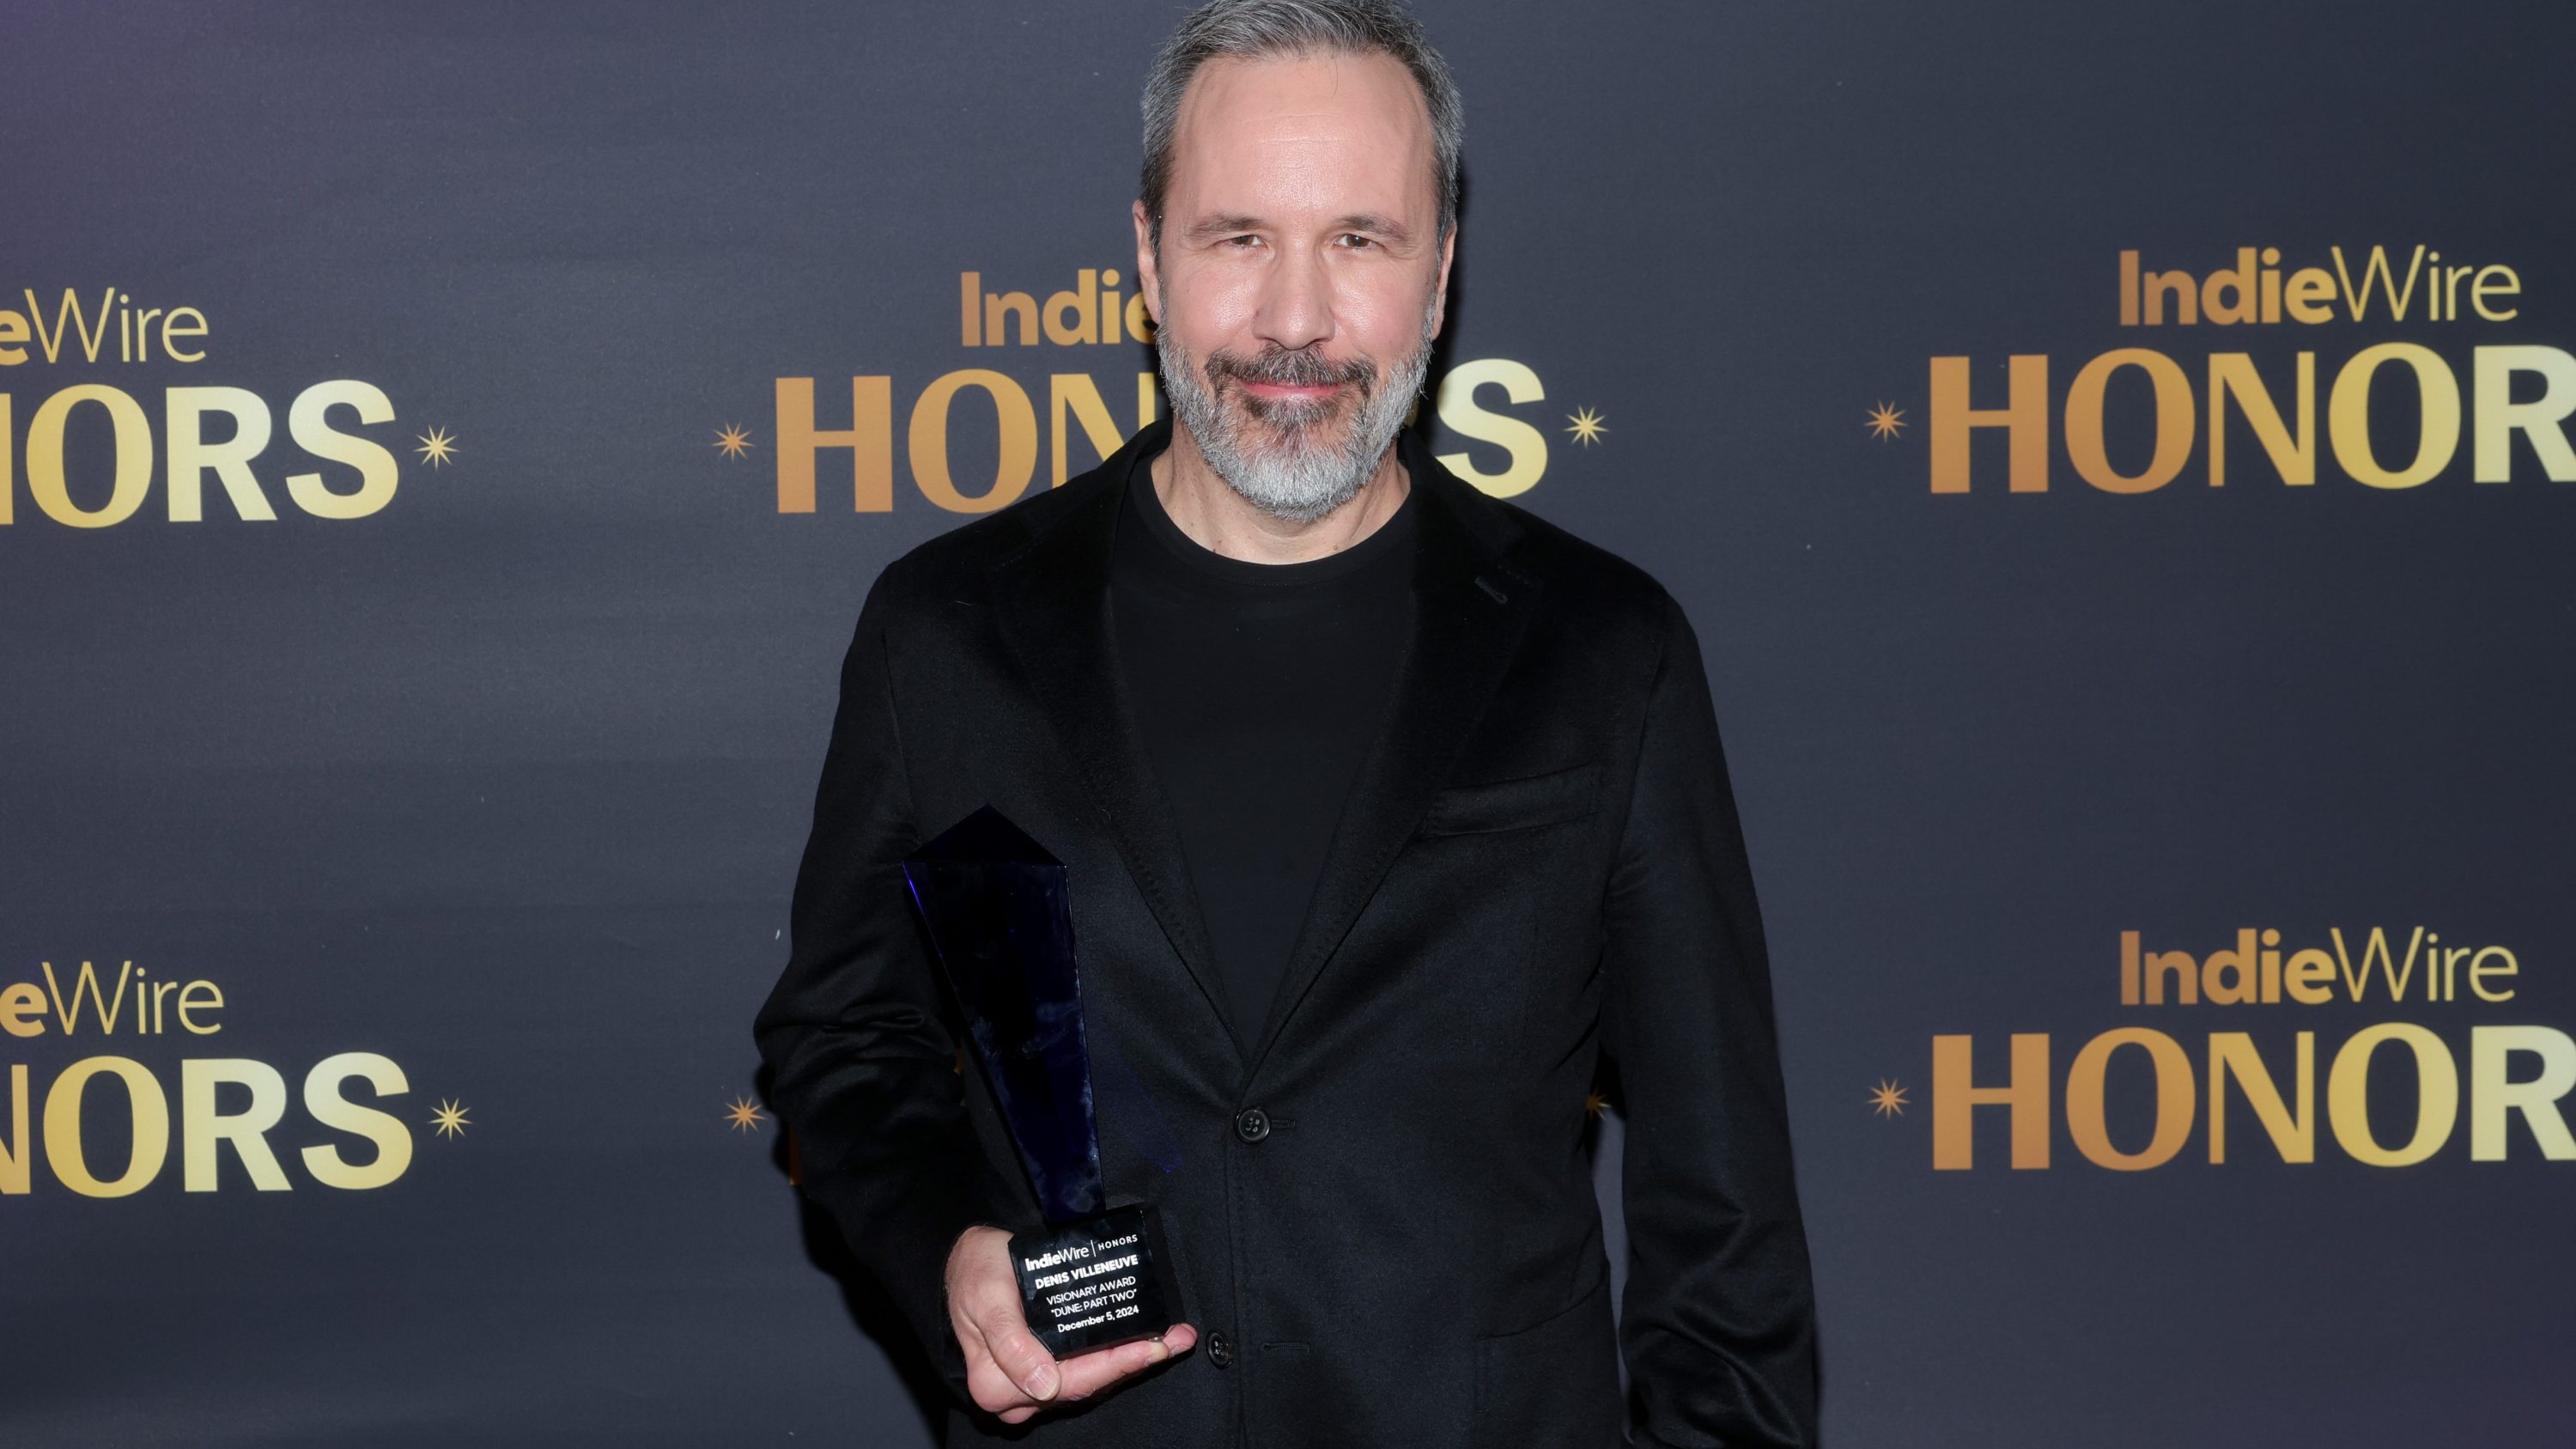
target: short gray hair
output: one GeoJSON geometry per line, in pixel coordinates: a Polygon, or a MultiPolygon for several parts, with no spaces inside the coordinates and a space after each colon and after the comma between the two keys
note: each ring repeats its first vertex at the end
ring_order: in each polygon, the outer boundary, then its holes
{"type": "Polygon", "coordinates": [[[1403,65],[1420,86],[1434,138],[1435,190],[1439,199],[1439,236],[1445,238],[1457,222],[1462,131],[1461,99],[1450,72],[1420,23],[1399,0],[1210,0],[1185,16],[1163,47],[1149,75],[1142,96],[1144,156],[1140,194],[1157,248],[1172,165],[1172,155],[1182,97],[1196,72],[1210,60],[1327,53],[1388,55],[1403,65]]]}

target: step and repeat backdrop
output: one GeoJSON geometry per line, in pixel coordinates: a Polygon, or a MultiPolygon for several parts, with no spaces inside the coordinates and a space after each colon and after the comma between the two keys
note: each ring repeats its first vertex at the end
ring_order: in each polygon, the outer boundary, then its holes
{"type": "MultiPolygon", "coordinates": [[[[794,1153],[762,1099],[748,1024],[785,958],[785,912],[852,618],[878,568],[917,542],[1082,472],[1160,407],[1132,268],[1138,86],[1176,4],[199,5],[11,5],[0,144],[0,1442],[22,1446],[933,1444],[918,1358],[792,1185],[794,1153]]],[[[1828,1442],[1848,1446],[2541,1445],[2569,1434],[2575,1046],[2576,230],[2562,74],[2576,19],[2563,5],[1423,4],[1467,95],[1469,184],[1450,328],[1419,424],[1460,474],[1647,567],[1701,632],[1763,898],[1821,1307],[1828,1442]]],[[[1615,1258],[1620,1105],[1607,1091],[1595,1138],[1615,1258]]]]}

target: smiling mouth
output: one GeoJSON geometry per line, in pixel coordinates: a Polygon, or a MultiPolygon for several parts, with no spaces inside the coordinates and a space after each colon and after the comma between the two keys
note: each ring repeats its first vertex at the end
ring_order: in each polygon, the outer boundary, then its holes
{"type": "Polygon", "coordinates": [[[1368,399],[1372,378],[1364,362],[1330,363],[1312,354],[1272,353],[1247,362],[1219,352],[1205,366],[1218,394],[1233,392],[1234,406],[1267,427],[1299,434],[1345,416],[1368,399]]]}
{"type": "Polygon", "coordinates": [[[1348,384],[1305,384],[1297,385],[1244,382],[1238,405],[1258,425],[1289,434],[1302,435],[1332,424],[1347,413],[1346,395],[1353,391],[1348,384]]]}
{"type": "Polygon", "coordinates": [[[1348,384],[1337,382],[1313,384],[1289,384],[1247,380],[1242,383],[1247,392],[1266,399],[1291,400],[1321,399],[1337,393],[1348,384]]]}

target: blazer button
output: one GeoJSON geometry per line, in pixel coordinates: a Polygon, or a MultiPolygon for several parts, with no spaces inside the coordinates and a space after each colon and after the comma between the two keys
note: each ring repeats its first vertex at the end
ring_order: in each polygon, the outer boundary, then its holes
{"type": "Polygon", "coordinates": [[[1235,1120],[1235,1129],[1239,1137],[1247,1143],[1257,1142],[1269,1135],[1271,1124],[1265,1113],[1259,1107],[1251,1107],[1243,1110],[1235,1120]]]}
{"type": "Polygon", "coordinates": [[[1230,1365],[1234,1357],[1234,1350],[1230,1338],[1220,1330],[1211,1330],[1206,1337],[1206,1352],[1208,1360],[1213,1366],[1221,1369],[1230,1365]]]}

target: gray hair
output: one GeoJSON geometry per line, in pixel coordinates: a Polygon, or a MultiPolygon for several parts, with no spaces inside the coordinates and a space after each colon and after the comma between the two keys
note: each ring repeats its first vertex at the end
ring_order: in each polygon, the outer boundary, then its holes
{"type": "Polygon", "coordinates": [[[1444,239],[1456,224],[1463,125],[1459,92],[1443,58],[1431,47],[1425,30],[1399,0],[1209,0],[1182,20],[1162,49],[1148,77],[1142,98],[1144,157],[1140,195],[1149,219],[1152,242],[1158,246],[1182,96],[1199,68],[1215,59],[1334,53],[1360,55],[1383,53],[1403,64],[1421,89],[1434,137],[1435,189],[1440,202],[1438,235],[1444,239]]]}

